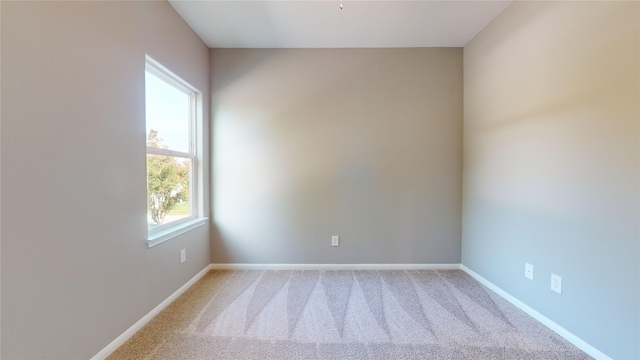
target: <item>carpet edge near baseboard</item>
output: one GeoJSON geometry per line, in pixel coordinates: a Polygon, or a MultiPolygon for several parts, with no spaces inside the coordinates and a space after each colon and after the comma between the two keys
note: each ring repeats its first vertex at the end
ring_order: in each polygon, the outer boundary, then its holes
{"type": "Polygon", "coordinates": [[[529,306],[480,275],[467,267],[463,264],[460,264],[460,269],[510,303],[526,313],[533,318],[571,343],[578,348],[594,358],[598,360],[611,360],[613,359],[585,341],[529,306]]]}
{"type": "Polygon", "coordinates": [[[104,360],[128,340],[164,309],[185,292],[212,269],[210,264],[198,273],[163,301],[124,332],[89,360],[104,360]]]}

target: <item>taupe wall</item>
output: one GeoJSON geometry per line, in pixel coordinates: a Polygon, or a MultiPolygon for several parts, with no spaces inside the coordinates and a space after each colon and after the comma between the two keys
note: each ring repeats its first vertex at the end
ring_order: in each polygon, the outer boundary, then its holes
{"type": "Polygon", "coordinates": [[[640,97],[639,83],[640,5],[635,2],[515,2],[464,48],[464,193],[462,263],[611,357],[629,359],[640,359],[640,338],[639,141],[640,97]],[[550,290],[550,273],[563,276],[563,295],[558,295],[550,290]],[[532,282],[522,276],[525,261],[535,265],[535,277],[532,282]]]}
{"type": "Polygon", "coordinates": [[[209,96],[209,72],[208,49],[166,2],[2,2],[1,17],[2,124],[1,143],[2,332],[1,357],[5,359],[89,359],[210,263],[209,229],[205,226],[149,250],[146,243],[146,218],[144,88],[145,53],[150,55],[209,96]],[[179,264],[179,250],[187,249],[187,263],[179,264]]]}
{"type": "Polygon", "coordinates": [[[462,111],[462,50],[458,48],[431,48],[427,49],[309,49],[295,50],[211,49],[214,183],[213,187],[214,235],[212,239],[212,263],[460,263],[462,111]],[[340,248],[330,247],[331,235],[341,236],[340,248]]]}

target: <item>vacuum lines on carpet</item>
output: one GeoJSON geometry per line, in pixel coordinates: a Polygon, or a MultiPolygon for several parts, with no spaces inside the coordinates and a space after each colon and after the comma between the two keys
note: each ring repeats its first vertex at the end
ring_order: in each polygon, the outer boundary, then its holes
{"type": "Polygon", "coordinates": [[[111,355],[109,359],[395,359],[591,359],[586,354],[461,271],[457,270],[439,271],[362,271],[266,270],[226,271],[211,271],[111,355]]]}

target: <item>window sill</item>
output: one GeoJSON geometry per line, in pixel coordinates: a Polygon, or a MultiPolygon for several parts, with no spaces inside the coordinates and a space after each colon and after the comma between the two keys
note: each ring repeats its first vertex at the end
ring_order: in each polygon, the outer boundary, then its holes
{"type": "Polygon", "coordinates": [[[149,235],[148,238],[148,244],[149,248],[153,247],[173,238],[188,232],[206,224],[209,218],[199,218],[183,223],[179,224],[175,226],[149,235]]]}

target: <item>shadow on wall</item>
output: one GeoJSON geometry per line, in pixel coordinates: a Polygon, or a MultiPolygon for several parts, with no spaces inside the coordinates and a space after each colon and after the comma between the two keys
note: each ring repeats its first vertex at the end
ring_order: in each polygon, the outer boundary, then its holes
{"type": "Polygon", "coordinates": [[[459,245],[461,142],[461,49],[306,49],[302,50],[214,49],[212,53],[212,90],[214,182],[214,213],[220,236],[212,251],[214,261],[252,262],[353,263],[459,262],[459,245]],[[331,235],[341,235],[347,240],[339,251],[328,246],[331,235]]]}
{"type": "MultiPolygon", "coordinates": [[[[244,75],[253,71],[251,69],[258,67],[271,56],[273,51],[265,49],[259,56],[247,57],[243,57],[237,62],[217,62],[212,59],[210,66],[211,72],[210,84],[216,85],[211,90],[211,115],[212,119],[210,131],[211,135],[210,139],[215,139],[216,112],[218,95],[244,75]]],[[[211,169],[211,207],[210,211],[211,215],[210,227],[211,245],[211,255],[212,263],[229,263],[234,261],[220,231],[216,214],[216,146],[216,142],[212,141],[210,149],[211,169]]],[[[269,24],[260,24],[260,28],[265,29],[273,29],[269,32],[265,32],[262,36],[272,38],[277,36],[274,26],[269,23],[271,18],[265,5],[261,7],[262,16],[254,16],[254,18],[269,24]]],[[[253,10],[258,11],[254,5],[253,10]]]]}
{"type": "Polygon", "coordinates": [[[211,263],[217,264],[218,263],[232,263],[233,261],[231,256],[229,253],[221,234],[215,221],[215,218],[212,214],[212,219],[210,222],[211,252],[211,263]]]}
{"type": "MultiPolygon", "coordinates": [[[[214,161],[213,210],[217,231],[212,250],[212,258],[219,262],[234,262],[251,257],[261,256],[270,259],[279,258],[278,252],[289,249],[292,256],[303,250],[290,243],[276,252],[275,247],[267,245],[280,243],[271,236],[285,232],[293,233],[298,239],[327,227],[326,223],[338,221],[327,206],[327,201],[336,202],[338,194],[333,191],[339,181],[332,173],[337,169],[321,170],[334,166],[338,156],[335,147],[339,142],[341,123],[348,125],[341,111],[347,104],[347,98],[354,100],[350,84],[357,82],[360,75],[358,68],[364,65],[364,60],[353,62],[346,53],[342,58],[321,50],[295,51],[264,49],[257,50],[226,49],[213,51],[212,61],[213,157],[214,161]],[[246,244],[239,240],[243,236],[231,230],[253,228],[262,235],[246,244]],[[311,66],[304,58],[313,58],[313,63],[330,64],[319,68],[311,66]],[[248,213],[241,208],[234,212],[234,207],[253,203],[248,213]],[[257,245],[252,241],[259,241],[262,245],[257,245]],[[240,217],[232,218],[233,213],[240,217]]],[[[371,183],[374,169],[367,167],[368,179],[361,179],[371,183]]],[[[365,127],[361,126],[354,131],[363,132],[365,127]]],[[[344,169],[352,174],[358,170],[344,169]]],[[[376,198],[372,192],[367,198],[376,198]]]]}

